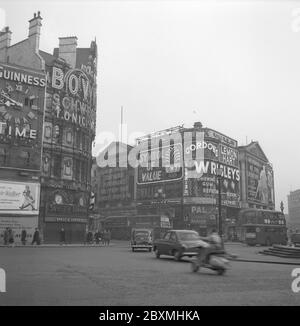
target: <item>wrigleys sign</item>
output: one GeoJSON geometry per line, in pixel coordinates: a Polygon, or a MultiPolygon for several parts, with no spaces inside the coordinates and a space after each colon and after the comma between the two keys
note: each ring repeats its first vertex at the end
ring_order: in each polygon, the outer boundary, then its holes
{"type": "Polygon", "coordinates": [[[48,71],[47,76],[48,84],[54,91],[52,97],[52,107],[57,118],[61,118],[65,120],[89,129],[95,130],[96,110],[96,89],[94,81],[94,78],[89,77],[82,69],[70,69],[66,71],[61,68],[53,66],[52,68],[51,75],[48,71]]]}

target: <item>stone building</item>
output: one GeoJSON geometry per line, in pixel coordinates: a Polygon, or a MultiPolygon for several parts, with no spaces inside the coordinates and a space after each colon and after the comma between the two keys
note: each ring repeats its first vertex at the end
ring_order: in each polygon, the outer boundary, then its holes
{"type": "Polygon", "coordinates": [[[239,146],[239,158],[241,174],[241,208],[253,208],[274,210],[275,208],[274,174],[273,167],[257,141],[252,141],[251,143],[245,146],[239,146]]]}
{"type": "MultiPolygon", "coordinates": [[[[22,86],[25,93],[9,99],[18,103],[24,101],[23,105],[27,110],[15,110],[13,114],[2,109],[2,115],[15,117],[14,126],[8,128],[8,134],[15,132],[16,137],[2,145],[1,139],[1,159],[5,160],[6,164],[21,164],[25,162],[26,170],[16,166],[13,173],[18,181],[27,182],[34,180],[34,184],[26,184],[31,192],[37,196],[35,211],[36,221],[35,226],[39,226],[40,230],[45,242],[57,242],[59,238],[59,231],[63,226],[66,232],[66,242],[73,242],[83,241],[87,224],[89,201],[91,186],[90,172],[92,163],[92,143],[95,136],[96,108],[97,46],[95,41],[91,42],[88,48],[77,48],[77,36],[59,37],[59,45],[51,54],[39,49],[42,19],[39,11],[29,22],[29,29],[28,38],[10,46],[11,32],[8,27],[0,33],[0,58],[4,77],[8,76],[7,70],[15,70],[9,77],[22,86]],[[12,159],[15,148],[20,158],[12,159]],[[28,123],[24,128],[20,129],[25,118],[28,123]],[[17,146],[11,147],[9,156],[7,147],[13,144],[17,146]],[[27,113],[26,117],[18,116],[22,112],[27,113]],[[21,143],[25,146],[26,150],[20,147],[21,143]],[[37,195],[41,187],[41,196],[37,195]],[[21,137],[25,134],[32,137],[21,137]],[[27,84],[31,85],[28,90],[27,84]]],[[[4,172],[4,178],[10,178],[10,172],[4,172]]]]}
{"type": "Polygon", "coordinates": [[[288,223],[290,228],[294,230],[297,229],[300,231],[300,189],[294,191],[293,192],[292,190],[288,196],[288,223]]]}
{"type": "Polygon", "coordinates": [[[15,44],[11,44],[11,32],[8,26],[0,32],[0,237],[0,244],[3,239],[3,233],[6,228],[12,229],[15,242],[20,242],[20,236],[23,229],[27,231],[27,242],[31,241],[35,229],[38,225],[40,194],[40,172],[42,149],[42,140],[46,81],[45,70],[45,62],[39,54],[39,42],[41,22],[42,18],[38,12],[29,22],[28,38],[15,44]]]}

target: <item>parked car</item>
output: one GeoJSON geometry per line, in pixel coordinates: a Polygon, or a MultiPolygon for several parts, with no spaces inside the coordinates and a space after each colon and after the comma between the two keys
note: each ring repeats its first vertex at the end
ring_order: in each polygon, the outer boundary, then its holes
{"type": "Polygon", "coordinates": [[[193,230],[170,230],[165,233],[164,238],[155,240],[153,244],[153,249],[157,258],[160,258],[161,255],[166,255],[173,256],[177,261],[182,259],[181,258],[185,256],[192,257],[198,254],[198,247],[203,245],[203,241],[197,232],[193,230]]]}
{"type": "Polygon", "coordinates": [[[131,236],[131,247],[132,251],[135,251],[137,249],[146,249],[150,252],[152,251],[153,243],[153,230],[151,229],[132,229],[131,236]]]}
{"type": "Polygon", "coordinates": [[[291,242],[294,244],[292,245],[299,246],[300,244],[300,233],[293,233],[291,236],[291,242]]]}

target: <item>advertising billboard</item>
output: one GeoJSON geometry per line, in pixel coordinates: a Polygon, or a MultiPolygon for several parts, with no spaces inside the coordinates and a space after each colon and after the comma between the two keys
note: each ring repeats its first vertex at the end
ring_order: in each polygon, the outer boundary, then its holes
{"type": "Polygon", "coordinates": [[[12,168],[17,168],[40,171],[40,169],[44,106],[46,79],[45,74],[30,70],[4,64],[0,64],[0,166],[12,168]]]}
{"type": "Polygon", "coordinates": [[[0,181],[0,214],[11,213],[22,215],[34,214],[34,213],[38,214],[39,209],[40,186],[38,183],[16,182],[0,181]]]}
{"type": "MultiPolygon", "coordinates": [[[[238,153],[236,146],[236,141],[224,135],[212,130],[207,129],[204,134],[204,138],[198,143],[192,145],[184,150],[187,151],[192,149],[194,151],[203,150],[204,156],[201,160],[192,159],[190,163],[185,161],[185,167],[183,193],[185,198],[193,197],[197,203],[203,203],[216,205],[218,197],[218,169],[222,170],[220,179],[221,185],[222,205],[230,207],[240,207],[240,190],[239,192],[240,175],[238,153]]],[[[183,200],[187,203],[189,201],[183,200]]]]}
{"type": "Polygon", "coordinates": [[[8,216],[0,216],[0,243],[4,243],[4,233],[5,229],[9,228],[12,230],[15,242],[20,242],[21,240],[21,234],[22,230],[26,230],[27,236],[27,241],[32,241],[34,232],[36,230],[34,229],[38,227],[38,217],[37,215],[35,216],[20,216],[16,217],[8,216]]]}
{"type": "Polygon", "coordinates": [[[181,165],[182,157],[182,145],[178,143],[171,146],[165,146],[150,149],[152,151],[142,151],[140,154],[140,158],[141,164],[138,168],[138,172],[137,183],[139,185],[155,183],[167,182],[171,181],[180,180],[183,175],[183,170],[181,165]],[[166,166],[163,166],[163,163],[166,163],[166,166]]]}
{"type": "Polygon", "coordinates": [[[259,159],[247,156],[247,196],[248,201],[254,203],[264,205],[275,205],[274,190],[274,176],[272,167],[259,159]]]}

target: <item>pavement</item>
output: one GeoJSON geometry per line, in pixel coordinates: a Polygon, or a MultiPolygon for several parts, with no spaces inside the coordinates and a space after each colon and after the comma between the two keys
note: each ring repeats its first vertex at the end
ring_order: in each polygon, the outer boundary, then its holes
{"type": "MultiPolygon", "coordinates": [[[[245,244],[238,242],[226,242],[225,245],[226,250],[232,257],[231,259],[236,261],[245,262],[265,263],[274,264],[300,265],[300,259],[294,258],[285,258],[266,255],[261,254],[260,252],[269,247],[255,246],[248,246],[245,244]]],[[[32,245],[28,245],[24,246],[20,244],[14,247],[27,248],[62,248],[99,247],[106,247],[102,244],[97,245],[95,244],[79,244],[66,244],[62,245],[58,244],[50,244],[32,245]]],[[[126,248],[130,246],[129,241],[123,240],[112,240],[109,246],[115,246],[123,248],[126,248]]],[[[3,245],[0,247],[4,247],[3,245]]]]}

